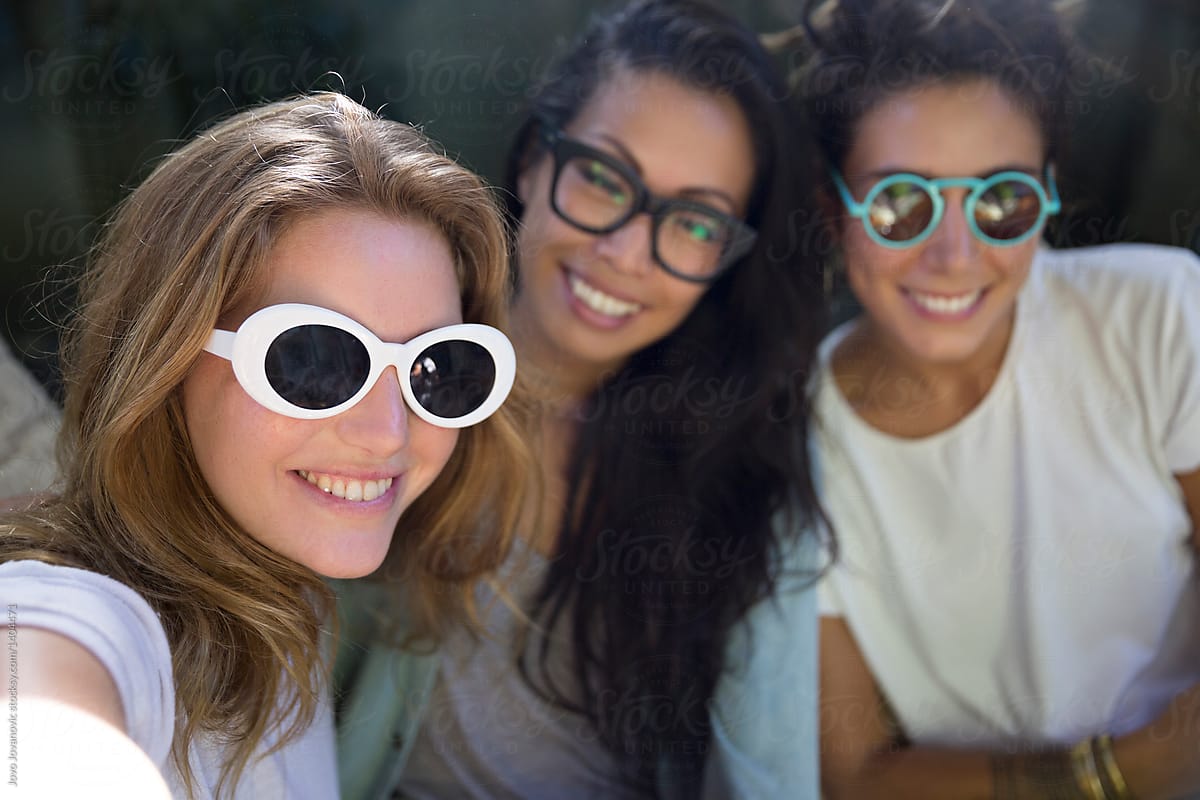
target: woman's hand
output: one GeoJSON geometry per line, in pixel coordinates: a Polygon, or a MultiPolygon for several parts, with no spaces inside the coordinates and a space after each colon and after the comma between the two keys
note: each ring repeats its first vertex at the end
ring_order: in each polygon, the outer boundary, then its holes
{"type": "Polygon", "coordinates": [[[1157,798],[1176,798],[1200,793],[1200,683],[1177,696],[1162,714],[1144,728],[1115,740],[1113,746],[1114,755],[1133,795],[1142,800],[1157,798]]]}
{"type": "MultiPolygon", "coordinates": [[[[822,789],[829,800],[872,798],[939,800],[1039,800],[1048,796],[1087,799],[1089,794],[1081,789],[1065,751],[1016,755],[905,745],[885,702],[847,626],[840,618],[821,619],[821,728],[820,733],[822,789]]],[[[1200,684],[1178,695],[1160,716],[1144,728],[1114,740],[1113,755],[1132,795],[1140,800],[1170,800],[1200,794],[1200,684]]]]}

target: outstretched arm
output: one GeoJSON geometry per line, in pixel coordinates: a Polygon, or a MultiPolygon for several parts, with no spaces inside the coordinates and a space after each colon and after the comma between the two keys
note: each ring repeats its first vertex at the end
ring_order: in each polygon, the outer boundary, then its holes
{"type": "Polygon", "coordinates": [[[164,800],[170,795],[159,771],[142,750],[125,735],[125,719],[120,695],[108,671],[90,651],[66,636],[39,628],[17,628],[8,641],[10,703],[16,702],[15,713],[10,705],[7,785],[29,796],[86,796],[100,798],[134,797],[164,800]]]}
{"type": "Polygon", "coordinates": [[[122,731],[126,730],[123,707],[117,688],[106,668],[90,651],[72,639],[52,631],[36,628],[20,628],[17,633],[19,664],[19,691],[21,697],[41,697],[59,701],[87,712],[122,731]]]}

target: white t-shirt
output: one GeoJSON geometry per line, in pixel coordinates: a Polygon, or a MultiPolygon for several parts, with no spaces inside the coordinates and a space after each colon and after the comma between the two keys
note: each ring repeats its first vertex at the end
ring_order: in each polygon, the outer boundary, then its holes
{"type": "Polygon", "coordinates": [[[1186,251],[1156,246],[1121,245],[1038,254],[1019,297],[1015,327],[1001,371],[987,396],[967,417],[947,430],[919,439],[897,439],[871,427],[855,414],[831,379],[829,358],[849,326],[836,330],[822,345],[822,377],[817,402],[822,487],[841,550],[841,560],[820,584],[821,614],[843,617],[909,738],[916,743],[964,748],[1030,743],[1063,744],[1105,731],[1120,735],[1152,720],[1176,693],[1200,680],[1200,600],[1190,522],[1175,476],[1200,469],[1200,260],[1186,251]]]}
{"type": "MultiPolygon", "coordinates": [[[[169,753],[175,725],[175,700],[170,653],[165,633],[155,613],[139,594],[112,579],[93,572],[30,561],[0,563],[0,605],[15,611],[18,626],[48,629],[81,643],[106,667],[116,686],[123,705],[127,734],[160,769],[175,798],[188,797],[169,753]]],[[[314,724],[300,737],[283,750],[251,762],[232,795],[239,800],[329,800],[338,796],[332,717],[327,698],[322,698],[314,724]]],[[[212,800],[226,752],[210,738],[194,741],[188,754],[198,783],[197,799],[212,800]]],[[[268,738],[259,749],[265,752],[273,742],[268,738]]]]}

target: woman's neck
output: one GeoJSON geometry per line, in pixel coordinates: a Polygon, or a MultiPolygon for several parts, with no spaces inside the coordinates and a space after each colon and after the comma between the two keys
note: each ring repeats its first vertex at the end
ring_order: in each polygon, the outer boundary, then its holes
{"type": "Polygon", "coordinates": [[[979,349],[964,360],[933,363],[915,358],[865,317],[858,322],[846,338],[838,344],[832,359],[832,369],[838,389],[861,418],[880,431],[903,438],[918,438],[935,434],[956,424],[982,403],[994,384],[1003,366],[1014,326],[1015,315],[993,335],[987,338],[979,349]]]}
{"type": "Polygon", "coordinates": [[[541,473],[540,491],[535,502],[526,505],[518,533],[535,551],[548,558],[555,553],[569,494],[567,480],[570,458],[588,397],[597,389],[606,377],[606,371],[570,358],[524,315],[517,305],[511,314],[510,336],[517,354],[519,369],[535,408],[537,435],[534,441],[541,473]]]}
{"type": "Polygon", "coordinates": [[[516,309],[511,317],[510,336],[516,351],[518,365],[524,380],[535,402],[547,413],[565,417],[575,416],[586,400],[612,372],[613,367],[585,362],[572,358],[557,347],[552,340],[516,309]]]}

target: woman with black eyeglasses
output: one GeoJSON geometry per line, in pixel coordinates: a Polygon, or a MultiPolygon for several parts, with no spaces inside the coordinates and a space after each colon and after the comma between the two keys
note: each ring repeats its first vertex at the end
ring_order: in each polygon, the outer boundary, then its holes
{"type": "Polygon", "coordinates": [[[1054,172],[1078,60],[1049,0],[842,0],[813,11],[805,23],[815,51],[803,79],[803,91],[818,128],[828,176],[826,194],[849,283],[864,313],[834,332],[822,346],[818,449],[824,498],[839,539],[841,561],[821,579],[822,777],[827,797],[1170,799],[1200,793],[1200,599],[1196,571],[1200,529],[1200,265],[1191,253],[1166,247],[1123,245],[1052,252],[1039,242],[1043,225],[1060,207],[1054,172]]]}
{"type": "MultiPolygon", "coordinates": [[[[649,0],[596,21],[539,88],[510,155],[509,180],[518,272],[511,325],[522,376],[539,399],[538,434],[544,492],[518,534],[523,545],[505,577],[518,609],[495,603],[487,621],[491,639],[450,636],[424,661],[400,649],[374,648],[341,664],[347,696],[340,721],[343,796],[432,798],[817,797],[816,774],[814,524],[819,517],[807,454],[805,379],[822,327],[822,298],[814,264],[787,236],[797,217],[807,221],[805,147],[785,109],[786,92],[753,33],[709,6],[684,0],[649,0]]],[[[350,612],[348,631],[363,618],[350,612]]]]}

